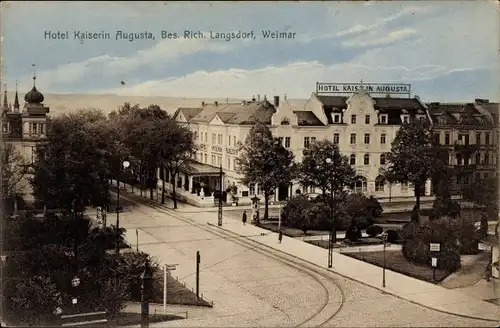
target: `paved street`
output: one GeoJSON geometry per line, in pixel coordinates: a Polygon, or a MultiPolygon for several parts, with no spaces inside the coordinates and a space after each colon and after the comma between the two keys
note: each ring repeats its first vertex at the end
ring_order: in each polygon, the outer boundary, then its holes
{"type": "MultiPolygon", "coordinates": [[[[407,327],[412,326],[443,327],[458,326],[495,327],[495,323],[455,316],[434,311],[385,293],[373,288],[324,270],[281,252],[272,250],[209,226],[206,221],[216,222],[217,213],[183,213],[141,205],[121,214],[122,224],[127,230],[127,240],[134,245],[136,241],[135,228],[139,231],[139,248],[153,255],[162,262],[178,264],[178,269],[172,273],[189,287],[195,287],[195,254],[198,249],[201,253],[200,289],[206,299],[214,301],[214,309],[199,311],[188,319],[169,323],[168,326],[204,327],[265,326],[318,326],[323,323],[327,326],[346,326],[357,327],[390,326],[407,327]]],[[[237,219],[224,218],[233,224],[242,225],[237,219]]],[[[261,238],[260,234],[252,234],[253,239],[261,238]]],[[[248,226],[248,231],[253,231],[254,227],[248,226]]],[[[165,324],[154,324],[159,327],[165,324]]]]}

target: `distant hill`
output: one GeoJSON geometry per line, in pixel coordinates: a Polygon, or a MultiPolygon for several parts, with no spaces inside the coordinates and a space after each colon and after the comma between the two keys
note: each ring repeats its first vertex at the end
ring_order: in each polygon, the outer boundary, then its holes
{"type": "MultiPolygon", "coordinates": [[[[50,107],[49,115],[55,116],[79,109],[88,108],[92,108],[101,109],[106,114],[116,109],[120,106],[127,102],[133,105],[137,104],[141,106],[147,106],[152,104],[156,104],[171,114],[179,107],[197,107],[201,105],[202,101],[209,103],[216,101],[220,103],[231,102],[238,102],[243,99],[208,98],[202,99],[193,98],[153,97],[129,96],[93,94],[44,94],[44,105],[50,107]]],[[[14,92],[8,92],[8,102],[13,103],[15,94],[14,92]]],[[[304,104],[306,100],[288,100],[293,104],[304,104]]],[[[19,99],[22,107],[24,103],[24,93],[19,93],[19,99]]],[[[3,102],[3,94],[2,96],[2,104],[3,102]]]]}

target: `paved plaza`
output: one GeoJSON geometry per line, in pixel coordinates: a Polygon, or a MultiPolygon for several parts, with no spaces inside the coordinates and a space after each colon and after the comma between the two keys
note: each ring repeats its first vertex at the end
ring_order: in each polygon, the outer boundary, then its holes
{"type": "MultiPolygon", "coordinates": [[[[384,326],[405,327],[416,326],[437,327],[496,327],[498,323],[443,313],[415,304],[427,302],[429,307],[443,310],[439,303],[448,304],[455,302],[456,314],[474,314],[491,319],[497,318],[494,305],[486,302],[477,303],[456,291],[451,300],[436,292],[422,294],[422,286],[419,281],[405,287],[407,295],[397,297],[370,286],[371,281],[361,283],[350,278],[345,270],[355,272],[368,268],[358,266],[367,264],[351,259],[352,263],[341,262],[342,254],[334,254],[334,269],[347,277],[322,268],[326,266],[327,251],[295,239],[284,237],[282,244],[278,244],[276,235],[248,224],[244,226],[239,219],[226,217],[222,229],[206,223],[217,224],[217,212],[178,212],[165,208],[155,208],[141,203],[121,214],[121,225],[127,229],[126,239],[132,246],[136,244],[136,228],[139,236],[138,241],[140,250],[150,253],[162,263],[178,264],[177,269],[171,274],[189,287],[195,287],[195,262],[196,250],[201,252],[200,291],[207,300],[214,302],[214,309],[194,310],[187,319],[167,323],[173,327],[232,327],[241,326],[266,327],[313,326],[365,327],[384,326]],[[412,302],[405,300],[410,294],[414,294],[412,302]],[[300,257],[300,250],[307,252],[300,257]]],[[[406,283],[389,271],[387,292],[393,293],[397,292],[396,284],[406,283]]],[[[366,273],[373,276],[372,280],[380,284],[381,269],[374,267],[366,273]]],[[[112,214],[107,221],[113,222],[112,214]]],[[[151,324],[160,327],[166,324],[151,324]]]]}

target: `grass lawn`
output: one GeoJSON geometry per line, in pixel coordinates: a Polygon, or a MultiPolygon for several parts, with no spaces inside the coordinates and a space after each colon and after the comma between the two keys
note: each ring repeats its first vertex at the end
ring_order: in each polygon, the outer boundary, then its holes
{"type": "MultiPolygon", "coordinates": [[[[433,282],[433,268],[426,266],[416,264],[409,261],[402,255],[401,251],[386,251],[386,269],[396,272],[418,279],[429,282],[433,282]]],[[[362,261],[382,267],[383,267],[383,251],[378,251],[374,252],[344,253],[342,254],[362,261]]],[[[436,269],[436,282],[440,282],[453,272],[440,269],[436,269]]]]}
{"type": "MultiPolygon", "coordinates": [[[[196,293],[192,291],[170,275],[167,275],[167,304],[185,305],[198,306],[208,307],[212,307],[212,304],[205,300],[201,299],[201,294],[199,301],[196,296],[196,293]]],[[[163,304],[163,272],[160,270],[154,274],[156,279],[159,283],[158,288],[153,291],[151,302],[154,303],[159,303],[163,304]]],[[[141,302],[139,294],[131,299],[132,301],[141,302]]]]}
{"type": "MultiPolygon", "coordinates": [[[[378,238],[372,238],[366,237],[368,238],[362,238],[356,242],[354,244],[353,242],[347,243],[342,242],[341,244],[334,244],[334,248],[343,248],[351,246],[361,246],[374,245],[378,245],[382,243],[382,241],[378,238]]],[[[329,245],[328,246],[329,242],[328,239],[324,239],[326,240],[312,240],[306,241],[307,243],[327,249],[329,245]]]]}
{"type": "MultiPolygon", "coordinates": [[[[109,325],[119,327],[130,325],[137,325],[141,323],[141,313],[136,313],[124,312],[119,314],[117,318],[109,321],[109,325]]],[[[184,319],[185,318],[176,315],[152,314],[150,312],[149,318],[149,322],[152,323],[164,322],[174,320],[184,319]]]]}
{"type": "MultiPolygon", "coordinates": [[[[301,237],[305,236],[305,235],[302,230],[291,228],[286,227],[282,225],[281,226],[281,231],[282,229],[284,235],[286,236],[293,237],[301,237]]],[[[278,231],[278,223],[276,222],[261,222],[259,226],[260,227],[264,229],[276,232],[278,231]]]]}

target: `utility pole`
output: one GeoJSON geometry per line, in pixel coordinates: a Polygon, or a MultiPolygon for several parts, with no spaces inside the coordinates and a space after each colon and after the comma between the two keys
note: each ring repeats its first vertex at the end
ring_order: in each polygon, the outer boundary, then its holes
{"type": "Polygon", "coordinates": [[[219,193],[218,212],[218,226],[222,226],[222,188],[223,178],[222,163],[220,167],[219,178],[219,184],[220,184],[219,189],[219,193]]]}
{"type": "Polygon", "coordinates": [[[196,256],[196,296],[199,301],[199,273],[200,257],[200,253],[201,252],[197,251],[196,256]]]}

